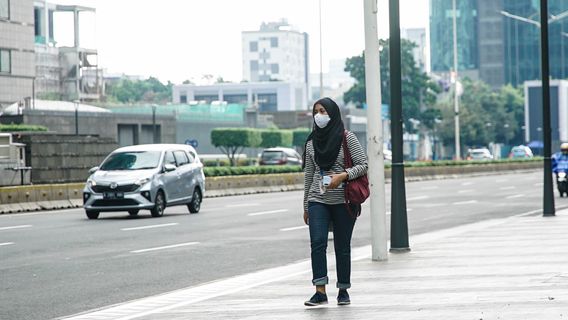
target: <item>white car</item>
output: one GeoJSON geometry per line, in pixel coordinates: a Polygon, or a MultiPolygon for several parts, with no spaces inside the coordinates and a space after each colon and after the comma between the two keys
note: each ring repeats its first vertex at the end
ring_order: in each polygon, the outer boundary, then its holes
{"type": "Polygon", "coordinates": [[[493,156],[487,148],[479,148],[475,149],[469,149],[468,152],[467,159],[470,160],[492,160],[493,156]]]}
{"type": "Polygon", "coordinates": [[[98,219],[100,212],[108,211],[126,211],[132,216],[136,216],[141,209],[149,209],[153,218],[162,216],[167,206],[186,205],[191,213],[199,212],[205,189],[205,178],[202,164],[194,148],[188,145],[180,144],[150,144],[124,147],[114,151],[106,157],[99,167],[92,168],[83,193],[84,208],[89,219],[98,219]]]}

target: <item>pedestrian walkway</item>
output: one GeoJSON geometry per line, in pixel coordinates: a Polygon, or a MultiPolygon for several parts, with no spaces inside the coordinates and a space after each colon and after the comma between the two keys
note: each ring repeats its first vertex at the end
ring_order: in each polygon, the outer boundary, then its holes
{"type": "MultiPolygon", "coordinates": [[[[390,254],[387,262],[372,262],[369,257],[370,246],[353,249],[351,306],[337,306],[335,300],[337,292],[333,285],[328,288],[329,305],[313,308],[304,307],[303,303],[313,292],[309,261],[267,270],[147,298],[76,316],[71,319],[193,319],[390,319],[484,319],[568,319],[568,210],[563,210],[554,217],[544,217],[540,214],[522,215],[504,219],[486,221],[432,233],[411,237],[412,252],[400,254],[390,254]]],[[[329,273],[331,282],[335,281],[335,271],[332,265],[329,273]]],[[[335,260],[331,256],[327,259],[330,263],[335,260]]]]}

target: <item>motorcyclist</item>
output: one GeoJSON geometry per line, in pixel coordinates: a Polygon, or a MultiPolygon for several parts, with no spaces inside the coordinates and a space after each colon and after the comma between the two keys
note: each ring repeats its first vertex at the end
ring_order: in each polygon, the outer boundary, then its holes
{"type": "Polygon", "coordinates": [[[560,147],[560,152],[555,153],[552,157],[552,170],[555,175],[557,175],[559,171],[560,172],[568,172],[568,143],[562,143],[560,147]]]}

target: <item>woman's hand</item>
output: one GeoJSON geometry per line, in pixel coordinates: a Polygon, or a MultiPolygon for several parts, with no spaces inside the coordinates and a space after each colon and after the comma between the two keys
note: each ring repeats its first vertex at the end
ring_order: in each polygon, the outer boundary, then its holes
{"type": "Polygon", "coordinates": [[[307,211],[304,211],[304,213],[303,218],[306,225],[309,225],[309,216],[307,211]]]}
{"type": "Polygon", "coordinates": [[[331,175],[331,181],[327,189],[333,189],[337,188],[340,184],[348,179],[348,175],[347,172],[341,172],[343,173],[335,174],[331,175]]]}

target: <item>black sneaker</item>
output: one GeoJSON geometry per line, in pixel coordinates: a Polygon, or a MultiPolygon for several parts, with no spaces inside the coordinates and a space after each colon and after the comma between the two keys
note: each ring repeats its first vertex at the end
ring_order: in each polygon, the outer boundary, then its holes
{"type": "Polygon", "coordinates": [[[316,292],[310,299],[310,300],[304,302],[304,305],[307,306],[316,306],[329,303],[328,302],[328,299],[326,294],[316,291],[316,292]]]}
{"type": "Polygon", "coordinates": [[[349,305],[350,303],[350,298],[348,293],[346,289],[340,289],[337,297],[338,305],[349,305]]]}

